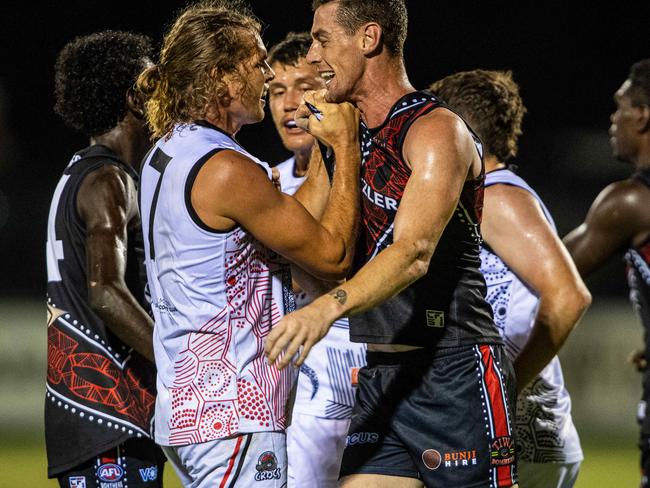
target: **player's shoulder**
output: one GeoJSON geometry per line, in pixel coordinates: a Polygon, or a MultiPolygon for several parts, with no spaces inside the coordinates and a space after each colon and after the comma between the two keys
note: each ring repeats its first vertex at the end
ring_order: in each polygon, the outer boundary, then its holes
{"type": "Polygon", "coordinates": [[[263,166],[252,158],[241,152],[231,149],[223,149],[212,155],[205,163],[199,172],[197,180],[205,180],[226,188],[231,188],[243,185],[255,184],[255,180],[262,178],[268,180],[268,174],[263,166]]]}
{"type": "Polygon", "coordinates": [[[97,167],[85,175],[82,182],[82,188],[92,188],[95,190],[101,187],[118,191],[120,190],[124,191],[134,185],[133,179],[126,169],[117,164],[113,160],[108,159],[99,161],[97,167]]]}
{"type": "Polygon", "coordinates": [[[650,188],[641,182],[633,178],[624,179],[610,184],[601,191],[592,204],[590,211],[590,217],[598,221],[611,221],[621,225],[627,222],[637,225],[650,225],[650,212],[647,211],[650,206],[650,188]]]}
{"type": "Polygon", "coordinates": [[[413,122],[409,130],[408,136],[419,141],[420,138],[430,140],[445,140],[449,141],[462,140],[471,140],[471,135],[465,123],[462,118],[452,111],[444,107],[439,107],[423,115],[413,122]]]}

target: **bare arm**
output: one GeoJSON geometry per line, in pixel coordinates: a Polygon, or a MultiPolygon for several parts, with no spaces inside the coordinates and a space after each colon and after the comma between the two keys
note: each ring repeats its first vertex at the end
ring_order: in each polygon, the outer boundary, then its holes
{"type": "Polygon", "coordinates": [[[303,362],[313,344],[323,337],[331,324],[339,317],[368,310],[390,298],[427,273],[430,260],[443,231],[456,208],[462,189],[469,172],[480,167],[480,161],[469,133],[461,120],[446,110],[437,110],[413,123],[404,144],[404,156],[413,169],[407,184],[395,219],[393,244],[370,261],[350,280],[306,307],[285,317],[268,336],[265,349],[270,362],[274,362],[286,346],[287,353],[277,366],[285,368],[299,347],[304,346],[296,365],[303,362]]]}
{"type": "Polygon", "coordinates": [[[572,256],[581,275],[586,277],[599,268],[608,260],[627,245],[633,243],[635,239],[647,237],[650,230],[650,214],[647,210],[650,206],[650,193],[647,188],[632,180],[623,180],[609,185],[598,195],[588,212],[585,222],[564,237],[563,241],[572,256]]]}
{"type": "Polygon", "coordinates": [[[125,282],[127,251],[127,228],[130,222],[137,217],[137,204],[135,188],[131,178],[118,168],[108,165],[90,174],[84,179],[77,196],[77,207],[80,215],[86,226],[87,283],[90,306],[118,338],[150,360],[154,360],[152,341],[153,322],[128,289],[125,282]]]}
{"type": "Polygon", "coordinates": [[[319,278],[335,280],[345,277],[351,265],[358,215],[359,179],[358,112],[350,105],[327,107],[328,125],[324,130],[339,131],[343,134],[333,147],[339,163],[333,182],[327,205],[320,223],[295,199],[276,190],[258,165],[242,154],[227,150],[215,154],[200,170],[192,188],[192,205],[203,222],[215,229],[226,230],[237,224],[242,225],[264,244],[319,278]]]}
{"type": "Polygon", "coordinates": [[[591,297],[567,251],[546,219],[539,204],[529,192],[511,185],[498,184],[487,187],[485,191],[483,218],[481,228],[485,241],[516,275],[536,292],[540,300],[535,322],[527,342],[514,362],[518,389],[522,390],[531,380],[537,376],[556,354],[590,303],[591,297]]]}

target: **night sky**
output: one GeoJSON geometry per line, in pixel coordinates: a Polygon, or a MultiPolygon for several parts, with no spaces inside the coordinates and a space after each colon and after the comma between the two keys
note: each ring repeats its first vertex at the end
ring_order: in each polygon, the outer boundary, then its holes
{"type": "MultiPolygon", "coordinates": [[[[630,171],[629,165],[612,160],[606,133],[614,106],[611,96],[627,75],[631,63],[650,56],[650,1],[643,10],[618,2],[597,7],[593,4],[529,2],[438,2],[409,0],[409,32],[405,52],[407,69],[413,84],[418,88],[455,71],[477,68],[513,70],[528,109],[518,159],[521,174],[537,189],[555,216],[562,236],[580,222],[594,197],[608,182],[625,177],[630,171]]],[[[135,31],[148,34],[158,43],[182,2],[130,1],[101,2],[83,1],[4,3],[0,20],[0,176],[0,249],[3,257],[0,290],[2,296],[44,296],[45,278],[44,250],[48,209],[51,195],[63,168],[75,151],[87,145],[87,139],[65,127],[53,111],[53,66],[58,51],[73,37],[109,28],[135,31]]],[[[309,30],[311,22],[310,1],[274,1],[251,1],[254,11],[266,25],[263,38],[269,46],[291,31],[309,30]]],[[[274,164],[286,157],[268,117],[261,125],[245,127],[237,137],[252,153],[274,164]]],[[[621,262],[614,262],[589,283],[598,293],[623,294],[624,284],[621,262]]]]}

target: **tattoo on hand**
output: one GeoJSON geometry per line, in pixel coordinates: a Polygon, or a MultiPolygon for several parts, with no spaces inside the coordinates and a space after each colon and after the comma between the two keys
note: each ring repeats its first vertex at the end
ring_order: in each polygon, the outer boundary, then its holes
{"type": "Polygon", "coordinates": [[[333,297],[336,300],[342,305],[346,303],[347,299],[347,294],[344,290],[340,289],[338,289],[333,291],[329,292],[329,295],[333,297]]]}

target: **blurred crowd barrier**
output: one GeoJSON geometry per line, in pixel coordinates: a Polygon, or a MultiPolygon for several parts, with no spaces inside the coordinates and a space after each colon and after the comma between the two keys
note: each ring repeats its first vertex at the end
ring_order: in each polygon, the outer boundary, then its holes
{"type": "MultiPolygon", "coordinates": [[[[627,361],[628,354],[642,346],[642,331],[639,321],[627,301],[600,298],[596,296],[592,306],[568,341],[560,355],[567,384],[573,399],[574,420],[582,436],[627,438],[634,442],[637,430],[635,418],[641,387],[641,377],[627,361]]],[[[46,365],[46,315],[45,300],[8,300],[0,298],[0,439],[5,435],[32,437],[42,435],[42,419],[46,365]]]]}

